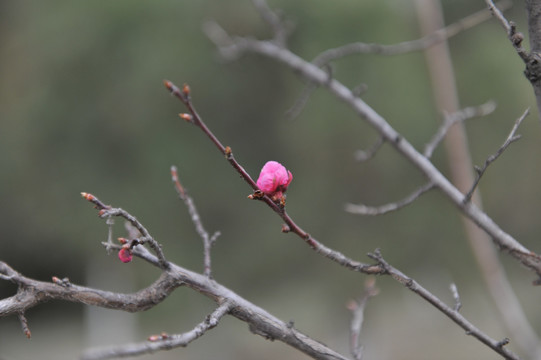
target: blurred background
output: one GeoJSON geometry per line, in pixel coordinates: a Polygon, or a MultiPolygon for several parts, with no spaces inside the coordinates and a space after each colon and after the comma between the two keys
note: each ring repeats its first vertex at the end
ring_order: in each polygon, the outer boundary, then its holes
{"type": "MultiPolygon", "coordinates": [[[[193,197],[208,232],[222,232],[212,252],[214,279],[316,339],[347,355],[350,314],[345,303],[361,294],[366,276],[349,272],[316,254],[295,236],[280,233],[281,220],[261,203],[247,200],[250,190],[202,133],[177,117],[185,108],[163,88],[163,79],[190,84],[195,105],[207,124],[255,179],[266,160],[280,161],[295,175],[288,192],[287,210],[297,223],[321,242],[358,260],[368,262],[367,253],[381,247],[385,259],[452,305],[449,283],[457,283],[463,305],[462,314],[496,340],[508,336],[477,269],[456,208],[436,192],[429,192],[409,207],[382,217],[362,217],[344,212],[346,202],[378,205],[399,200],[425,182],[421,174],[385,144],[375,158],[363,164],[355,160],[355,151],[372,146],[378,135],[349,109],[321,89],[315,91],[300,115],[291,121],[284,115],[305,88],[303,80],[283,66],[260,56],[247,56],[230,64],[219,59],[215,48],[200,30],[203,22],[212,18],[232,34],[268,38],[270,31],[248,0],[210,1],[96,1],[88,2],[3,0],[0,9],[0,258],[25,275],[49,282],[52,276],[67,277],[74,283],[130,293],[149,285],[159,272],[138,258],[126,265],[106,253],[100,242],[106,240],[107,226],[79,193],[84,190],[135,215],[162,245],[169,260],[189,269],[202,272],[202,244],[186,211],[171,185],[169,167],[176,164],[182,183],[193,197]]],[[[466,123],[473,162],[479,165],[503,143],[515,120],[529,106],[533,110],[518,132],[524,136],[488,169],[480,188],[487,213],[525,246],[539,253],[538,226],[541,175],[537,163],[541,131],[531,87],[522,74],[523,66],[498,22],[491,20],[449,40],[461,105],[470,106],[493,100],[499,105],[492,115],[466,123]]],[[[0,319],[0,359],[73,359],[89,347],[140,341],[157,332],[180,333],[191,329],[213,310],[214,303],[189,289],[179,288],[167,301],[144,313],[128,314],[56,301],[36,307],[26,313],[33,339],[26,340],[15,317],[0,319]]],[[[418,297],[387,277],[376,279],[380,294],[369,303],[361,339],[368,359],[493,359],[497,356],[418,297]]],[[[390,44],[421,37],[413,0],[354,1],[274,0],[269,2],[297,26],[289,41],[290,49],[309,60],[325,49],[356,41],[390,44]]],[[[423,53],[395,56],[359,55],[334,63],[334,75],[350,87],[366,84],[365,100],[420,150],[437,130],[443,115],[435,106],[423,53]]],[[[246,325],[229,316],[215,329],[186,348],[140,357],[144,359],[305,359],[304,355],[278,342],[270,342],[250,333],[246,325]]],[[[499,254],[531,324],[541,332],[540,289],[530,286],[534,276],[505,254],[499,254]]],[[[484,1],[448,0],[442,2],[448,25],[484,7],[484,1]]],[[[526,33],[522,2],[505,13],[526,33]]],[[[437,149],[433,160],[443,173],[448,174],[443,148],[437,149]]],[[[10,297],[17,289],[6,281],[0,283],[0,296],[10,297]]],[[[116,219],[115,238],[125,234],[122,220],[116,219]]]]}

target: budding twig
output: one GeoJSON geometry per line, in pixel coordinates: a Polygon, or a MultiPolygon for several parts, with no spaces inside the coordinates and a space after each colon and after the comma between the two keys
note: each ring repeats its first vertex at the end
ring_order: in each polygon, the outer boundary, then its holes
{"type": "Polygon", "coordinates": [[[380,272],[380,268],[372,265],[356,261],[349,258],[337,251],[327,247],[318,241],[296,224],[293,220],[287,213],[283,204],[277,203],[267,195],[262,192],[250,176],[238,162],[234,158],[229,147],[224,147],[199,116],[191,102],[190,97],[180,92],[179,88],[169,81],[165,81],[164,84],[169,91],[183,102],[193,117],[193,123],[203,131],[226,157],[229,162],[240,175],[255,191],[251,198],[264,201],[275,213],[279,215],[286,224],[289,232],[294,233],[307,243],[310,247],[318,253],[351,270],[357,271],[369,274],[376,274],[380,272]]]}
{"type": "MultiPolygon", "coordinates": [[[[133,225],[139,232],[143,236],[137,240],[139,245],[140,244],[148,243],[158,258],[161,268],[165,270],[169,267],[168,261],[166,259],[160,244],[153,238],[145,227],[132,215],[126,211],[120,208],[113,208],[110,206],[105,204],[93,195],[82,191],[81,196],[94,204],[96,208],[100,210],[98,214],[102,218],[108,219],[113,216],[119,216],[125,219],[133,225]]],[[[114,248],[108,241],[107,246],[109,248],[114,248]]]]}

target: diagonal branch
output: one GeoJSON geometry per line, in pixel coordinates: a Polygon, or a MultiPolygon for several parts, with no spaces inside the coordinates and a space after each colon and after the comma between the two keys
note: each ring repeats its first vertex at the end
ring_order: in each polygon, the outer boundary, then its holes
{"type": "Polygon", "coordinates": [[[528,21],[528,30],[530,46],[530,53],[522,45],[524,37],[522,33],[517,31],[516,25],[514,22],[507,20],[497,5],[491,0],[485,0],[486,4],[493,15],[500,23],[505,30],[508,38],[516,52],[525,64],[524,74],[533,87],[539,114],[541,120],[541,2],[534,0],[526,0],[525,4],[528,21]]]}
{"type": "Polygon", "coordinates": [[[499,340],[495,340],[489,337],[483,332],[477,328],[456,310],[448,306],[432,294],[413,279],[407,276],[386,262],[379,251],[377,250],[372,254],[368,255],[376,261],[385,269],[387,274],[410,290],[414,292],[430,303],[448,317],[459,326],[465,330],[467,335],[472,336],[480,341],[502,356],[506,359],[520,359],[516,355],[503,346],[509,344],[509,339],[499,340]]]}
{"type": "Polygon", "coordinates": [[[465,108],[451,114],[445,114],[443,122],[431,140],[426,145],[423,153],[425,157],[430,158],[437,147],[447,134],[450,128],[456,123],[465,121],[472,118],[485,116],[491,113],[495,110],[496,106],[494,102],[488,100],[488,102],[479,106],[465,108]]]}
{"type": "Polygon", "coordinates": [[[493,154],[488,157],[485,161],[483,167],[475,167],[477,174],[476,178],[471,188],[466,195],[463,202],[469,202],[482,177],[487,169],[492,163],[498,159],[509,146],[512,143],[520,139],[522,135],[515,135],[518,128],[524,119],[529,113],[529,108],[515,121],[513,128],[506,139],[500,148],[493,154]]]}
{"type": "MultiPolygon", "coordinates": [[[[299,227],[289,216],[285,210],[285,202],[279,205],[270,200],[270,203],[264,199],[270,198],[256,186],[255,193],[250,197],[263,200],[287,223],[282,227],[282,232],[293,232],[303,240],[316,252],[348,269],[367,274],[388,275],[427,301],[446,315],[472,335],[505,358],[515,360],[519,357],[503,347],[510,341],[496,341],[478,329],[461,315],[445,304],[438,298],[413,280],[385,262],[378,251],[368,255],[379,262],[374,265],[364,264],[351,259],[335,250],[327,247],[315,239],[299,227]]],[[[166,88],[181,100],[188,108],[191,114],[180,114],[182,118],[195,124],[216,144],[221,144],[199,116],[188,97],[180,92],[179,88],[169,81],[165,81],[166,88]]],[[[250,186],[253,181],[240,165],[231,156],[231,149],[225,148],[226,158],[250,186]]],[[[254,333],[268,337],[268,333],[261,334],[257,328],[254,333]]]]}
{"type": "MultiPolygon", "coordinates": [[[[472,203],[463,204],[464,196],[434,165],[430,160],[418,151],[379,114],[338,80],[334,79],[329,81],[327,73],[313,64],[304,60],[287,49],[278,47],[271,42],[239,37],[228,37],[225,43],[216,43],[221,53],[236,57],[243,53],[255,53],[269,57],[285,65],[297,73],[315,83],[326,87],[329,92],[350,107],[364,120],[368,123],[406,159],[423,173],[430,183],[431,182],[468,218],[490,235],[496,244],[541,278],[541,257],[524,246],[498,226],[489,216],[472,203]]],[[[206,29],[211,31],[217,29],[223,37],[225,31],[215,23],[206,29]]],[[[213,41],[225,38],[208,34],[213,41]]]]}
{"type": "Polygon", "coordinates": [[[231,309],[231,303],[227,301],[219,305],[212,314],[208,315],[204,320],[190,331],[180,334],[169,335],[164,333],[160,335],[156,335],[149,337],[148,341],[133,344],[121,345],[98,349],[92,349],[85,352],[82,356],[82,360],[97,360],[131,356],[137,356],[162,350],[168,350],[180,347],[186,347],[188,344],[204,335],[208,331],[217,326],[221,318],[228,314],[231,309]]]}

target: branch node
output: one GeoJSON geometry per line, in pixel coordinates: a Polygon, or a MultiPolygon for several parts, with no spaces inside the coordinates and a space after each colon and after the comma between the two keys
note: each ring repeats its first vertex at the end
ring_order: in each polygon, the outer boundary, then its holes
{"type": "Polygon", "coordinates": [[[501,340],[497,343],[497,347],[501,348],[509,344],[510,343],[510,339],[509,338],[505,338],[501,340]]]}
{"type": "Polygon", "coordinates": [[[52,277],[52,282],[60,286],[67,288],[72,286],[71,282],[70,282],[69,278],[65,277],[61,279],[55,276],[52,277]]]}

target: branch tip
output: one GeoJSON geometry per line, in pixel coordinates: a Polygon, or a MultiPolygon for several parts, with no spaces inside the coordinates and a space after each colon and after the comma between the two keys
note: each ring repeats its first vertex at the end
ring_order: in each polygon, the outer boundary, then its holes
{"type": "Polygon", "coordinates": [[[190,114],[185,113],[181,113],[180,112],[179,117],[182,119],[188,122],[192,123],[193,121],[193,116],[190,114]]]}

